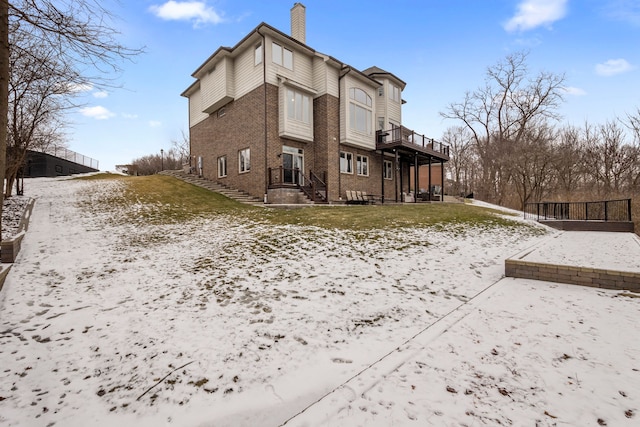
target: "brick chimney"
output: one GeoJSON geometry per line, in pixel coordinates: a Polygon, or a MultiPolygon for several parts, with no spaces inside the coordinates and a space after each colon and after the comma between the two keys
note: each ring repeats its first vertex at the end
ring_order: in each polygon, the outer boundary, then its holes
{"type": "Polygon", "coordinates": [[[295,3],[291,11],[291,37],[295,39],[304,44],[306,44],[306,22],[305,13],[306,9],[304,5],[300,3],[295,3]]]}

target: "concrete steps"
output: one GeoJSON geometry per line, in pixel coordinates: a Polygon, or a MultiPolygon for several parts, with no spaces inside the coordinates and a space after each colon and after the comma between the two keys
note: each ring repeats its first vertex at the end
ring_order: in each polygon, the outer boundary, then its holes
{"type": "Polygon", "coordinates": [[[263,201],[257,197],[251,196],[241,191],[229,188],[204,178],[201,178],[196,175],[188,174],[181,170],[164,170],[166,171],[159,172],[159,174],[171,176],[191,184],[223,195],[238,202],[255,206],[264,206],[263,201]]]}

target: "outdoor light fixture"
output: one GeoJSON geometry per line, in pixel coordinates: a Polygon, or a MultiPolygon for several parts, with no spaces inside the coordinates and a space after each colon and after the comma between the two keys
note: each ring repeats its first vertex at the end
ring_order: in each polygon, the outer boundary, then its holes
{"type": "Polygon", "coordinates": [[[161,172],[163,169],[163,154],[164,150],[162,149],[160,150],[161,154],[161,172]]]}

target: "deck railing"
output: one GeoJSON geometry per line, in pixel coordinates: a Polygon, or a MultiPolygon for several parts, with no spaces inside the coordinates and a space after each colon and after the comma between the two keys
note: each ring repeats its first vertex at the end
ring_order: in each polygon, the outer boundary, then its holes
{"type": "Polygon", "coordinates": [[[276,168],[268,168],[269,182],[269,187],[290,186],[304,186],[305,178],[299,168],[286,168],[281,166],[276,168]]]}
{"type": "Polygon", "coordinates": [[[382,144],[389,144],[402,143],[415,145],[422,148],[426,148],[438,153],[449,156],[449,146],[433,139],[415,132],[403,126],[399,126],[389,130],[377,131],[378,138],[378,142],[382,144]]]}
{"type": "Polygon", "coordinates": [[[543,220],[565,220],[588,221],[631,221],[631,199],[588,202],[554,202],[526,203],[524,211],[524,217],[528,219],[543,220]]]}

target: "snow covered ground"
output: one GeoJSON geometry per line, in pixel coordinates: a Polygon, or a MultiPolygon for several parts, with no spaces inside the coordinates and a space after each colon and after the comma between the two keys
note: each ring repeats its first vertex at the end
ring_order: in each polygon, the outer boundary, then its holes
{"type": "MultiPolygon", "coordinates": [[[[521,228],[439,230],[432,228],[363,232],[352,232],[293,226],[267,226],[220,215],[178,225],[153,225],[113,221],[124,213],[97,203],[120,192],[121,181],[26,180],[25,192],[37,199],[22,250],[0,294],[0,426],[277,426],[286,422],[286,426],[521,425],[637,425],[640,408],[640,299],[628,293],[504,278],[504,259],[543,241],[549,234],[521,228]]],[[[128,209],[163,209],[159,206],[135,206],[128,209]]]]}

